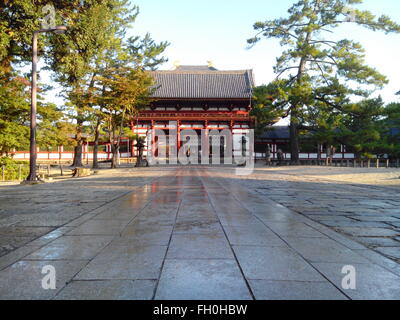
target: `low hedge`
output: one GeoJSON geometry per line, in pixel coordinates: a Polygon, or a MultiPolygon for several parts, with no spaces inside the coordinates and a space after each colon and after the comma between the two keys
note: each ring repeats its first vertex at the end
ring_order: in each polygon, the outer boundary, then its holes
{"type": "Polygon", "coordinates": [[[1,158],[0,159],[0,181],[7,181],[22,180],[26,178],[29,174],[29,165],[25,162],[17,161],[7,157],[3,157],[1,158]]]}

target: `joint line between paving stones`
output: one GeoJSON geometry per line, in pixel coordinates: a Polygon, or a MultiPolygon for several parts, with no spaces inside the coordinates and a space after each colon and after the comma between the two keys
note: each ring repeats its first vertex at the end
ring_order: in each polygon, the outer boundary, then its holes
{"type": "MultiPolygon", "coordinates": [[[[174,223],[172,231],[168,241],[167,248],[161,266],[158,279],[156,280],[156,284],[154,288],[153,294],[151,300],[155,300],[156,295],[161,277],[164,267],[166,259],[169,249],[171,243],[177,220],[179,211],[181,207],[182,201],[182,197],[181,199],[178,206],[178,207],[176,211],[174,223]]],[[[178,170],[174,171],[177,172],[178,170]]]]}
{"type": "Polygon", "coordinates": [[[234,251],[232,246],[230,242],[225,229],[221,222],[216,209],[213,204],[210,197],[208,189],[205,184],[202,176],[200,175],[199,174],[199,178],[204,187],[205,190],[207,194],[208,200],[215,214],[222,229],[227,242],[231,250],[238,267],[247,287],[252,298],[252,300],[256,300],[255,296],[249,283],[247,278],[246,278],[243,270],[240,264],[236,254],[234,251]]]}

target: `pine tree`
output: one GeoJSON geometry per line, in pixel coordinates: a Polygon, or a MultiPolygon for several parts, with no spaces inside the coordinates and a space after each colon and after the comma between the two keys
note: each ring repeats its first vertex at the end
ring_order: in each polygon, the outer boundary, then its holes
{"type": "Polygon", "coordinates": [[[388,82],[386,77],[370,66],[366,65],[364,57],[365,52],[361,45],[353,40],[345,39],[337,41],[334,37],[330,37],[335,29],[343,24],[354,23],[373,31],[382,31],[387,34],[400,32],[400,26],[386,16],[376,17],[370,12],[348,7],[362,2],[362,0],[300,0],[288,10],[288,17],[264,22],[255,22],[254,29],[259,33],[247,42],[252,46],[264,37],[268,39],[272,38],[280,40],[281,46],[287,48],[277,60],[274,70],[277,75],[277,79],[273,84],[276,88],[274,106],[280,108],[286,112],[285,116],[290,116],[290,126],[291,158],[293,163],[299,163],[299,147],[298,132],[310,110],[310,106],[317,108],[321,107],[333,110],[342,110],[344,105],[350,103],[351,96],[368,97],[372,90],[381,88],[388,82]]]}

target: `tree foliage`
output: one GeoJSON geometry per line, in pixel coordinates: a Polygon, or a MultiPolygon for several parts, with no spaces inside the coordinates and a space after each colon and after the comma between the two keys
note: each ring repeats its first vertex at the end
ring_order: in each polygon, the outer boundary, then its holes
{"type": "Polygon", "coordinates": [[[375,69],[367,65],[365,61],[365,52],[360,43],[349,39],[336,40],[332,35],[334,30],[343,24],[354,23],[373,31],[381,31],[385,33],[400,32],[400,26],[386,16],[376,17],[371,12],[359,10],[349,7],[363,2],[359,0],[301,0],[294,4],[288,11],[288,17],[262,22],[255,23],[254,28],[258,33],[254,38],[248,40],[249,45],[253,45],[263,38],[279,40],[282,47],[287,48],[277,60],[274,68],[277,78],[272,84],[275,90],[273,105],[285,112],[285,116],[290,116],[291,152],[293,162],[298,162],[299,156],[298,130],[317,114],[321,116],[345,111],[345,105],[351,105],[351,101],[356,97],[367,98],[375,89],[380,89],[389,81],[375,69]]]}
{"type": "Polygon", "coordinates": [[[107,125],[107,129],[109,137],[109,141],[112,147],[113,156],[112,161],[112,168],[116,167],[116,160],[118,155],[121,139],[125,132],[125,127],[129,124],[128,120],[132,118],[141,109],[148,105],[151,91],[150,89],[153,84],[153,79],[145,70],[128,67],[121,67],[117,69],[110,69],[98,79],[102,91],[99,95],[100,101],[107,125]]]}
{"type": "Polygon", "coordinates": [[[399,159],[400,157],[400,103],[390,103],[385,107],[384,112],[385,117],[382,122],[383,134],[384,138],[385,148],[384,152],[389,154],[391,157],[399,159]]]}
{"type": "Polygon", "coordinates": [[[147,34],[144,38],[136,37],[126,38],[126,31],[135,21],[139,11],[137,6],[131,7],[128,0],[106,0],[98,1],[92,0],[76,6],[72,12],[64,13],[63,18],[68,26],[67,34],[61,36],[55,35],[50,37],[50,50],[54,53],[48,56],[48,64],[55,73],[54,79],[64,87],[65,96],[68,100],[68,105],[77,123],[74,166],[82,166],[82,146],[84,141],[83,132],[85,123],[93,120],[96,144],[99,138],[99,132],[105,120],[104,111],[110,111],[111,102],[112,100],[114,111],[121,107],[121,101],[128,103],[127,110],[132,109],[132,100],[142,93],[139,89],[136,94],[133,73],[138,75],[142,69],[153,69],[161,63],[166,62],[165,58],[159,56],[169,44],[165,42],[157,43],[147,34]],[[117,90],[115,93],[109,90],[117,90]],[[129,66],[130,71],[126,72],[129,66]]]}
{"type": "MultiPolygon", "coordinates": [[[[21,67],[32,61],[32,33],[41,28],[42,9],[45,4],[54,4],[61,13],[73,10],[74,1],[69,2],[32,0],[15,0],[11,1],[3,0],[1,4],[0,18],[0,154],[12,154],[14,149],[25,150],[29,149],[30,89],[30,81],[27,75],[22,74],[21,67]]],[[[38,99],[38,134],[37,141],[39,146],[48,149],[63,144],[68,144],[70,131],[64,129],[72,126],[63,120],[64,114],[53,104],[44,102],[42,94],[50,87],[41,86],[38,99]]],[[[39,39],[39,55],[44,54],[46,36],[42,35],[39,39]]]]}
{"type": "Polygon", "coordinates": [[[251,115],[257,119],[256,126],[256,134],[257,136],[261,134],[271,125],[277,122],[282,116],[282,111],[278,108],[274,108],[274,96],[276,88],[272,84],[268,85],[264,85],[253,88],[253,94],[251,115]]]}
{"type": "Polygon", "coordinates": [[[384,103],[380,97],[375,99],[370,99],[364,100],[358,103],[349,104],[344,107],[345,115],[341,123],[337,132],[337,138],[342,144],[353,147],[357,158],[371,158],[376,154],[382,153],[383,148],[382,140],[381,121],[384,110],[384,103]]]}

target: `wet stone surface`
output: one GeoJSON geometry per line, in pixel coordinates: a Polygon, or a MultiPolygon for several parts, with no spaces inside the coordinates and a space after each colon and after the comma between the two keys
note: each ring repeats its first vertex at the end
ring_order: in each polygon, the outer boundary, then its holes
{"type": "Polygon", "coordinates": [[[232,299],[237,300],[260,299],[400,299],[400,227],[400,200],[391,189],[336,183],[311,177],[293,176],[288,173],[258,169],[250,176],[235,176],[233,168],[179,167],[121,169],[86,178],[30,187],[0,187],[0,299],[146,299],[232,299]],[[43,290],[41,286],[43,266],[53,265],[57,272],[57,290],[43,290]],[[357,273],[357,289],[350,291],[341,287],[344,265],[353,265],[357,273]]]}

